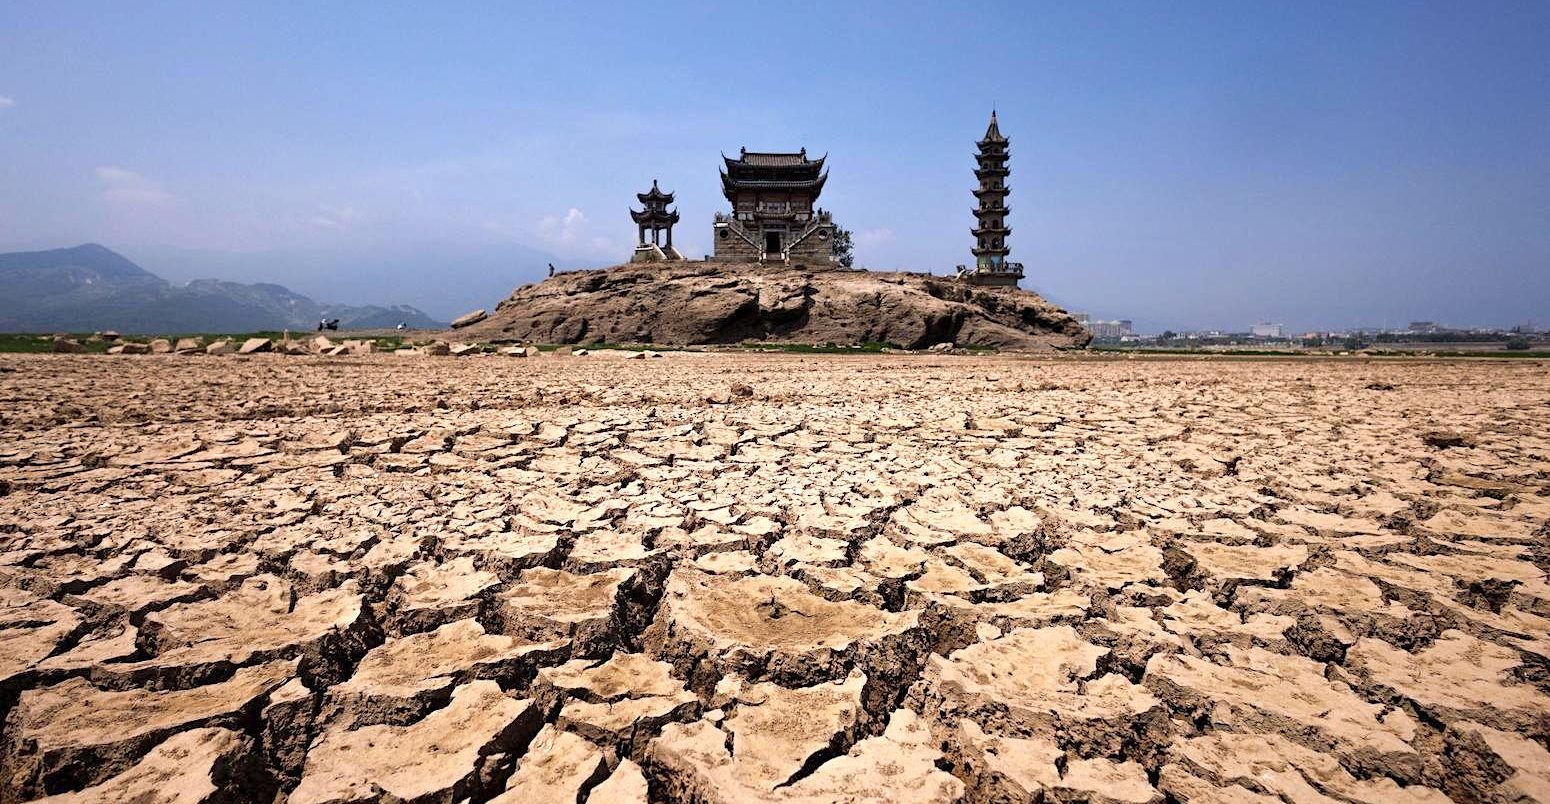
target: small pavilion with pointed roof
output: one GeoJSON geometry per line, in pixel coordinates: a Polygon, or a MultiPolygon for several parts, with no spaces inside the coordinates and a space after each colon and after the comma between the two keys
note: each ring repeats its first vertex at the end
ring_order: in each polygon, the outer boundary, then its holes
{"type": "Polygon", "coordinates": [[[653,178],[653,185],[647,193],[637,193],[637,198],[643,206],[642,211],[630,210],[632,218],[638,227],[638,244],[632,257],[632,262],[640,262],[685,259],[673,246],[672,228],[679,220],[679,212],[666,209],[674,200],[674,194],[661,192],[657,180],[653,178]],[[664,244],[662,236],[664,230],[666,234],[664,244]],[[648,230],[650,234],[649,242],[647,235],[648,230]]]}

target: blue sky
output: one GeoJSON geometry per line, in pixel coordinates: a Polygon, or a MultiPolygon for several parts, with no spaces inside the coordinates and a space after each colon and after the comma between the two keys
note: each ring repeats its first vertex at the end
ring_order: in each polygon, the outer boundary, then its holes
{"type": "Polygon", "coordinates": [[[1550,2],[743,3],[721,4],[56,3],[12,0],[0,5],[0,245],[36,248],[97,240],[170,277],[273,278],[331,300],[417,303],[441,315],[496,301],[490,294],[541,276],[549,254],[562,267],[600,266],[625,259],[635,235],[625,208],[655,178],[678,195],[683,221],[674,239],[691,255],[708,252],[711,214],[723,207],[717,180],[718,152],[807,148],[830,156],[831,175],[821,203],[856,234],[861,264],[945,273],[968,259],[973,148],[993,103],[1012,142],[1011,245],[1033,288],[1070,307],[1151,327],[1243,327],[1262,319],[1304,328],[1435,320],[1468,325],[1550,321],[1550,2]]]}

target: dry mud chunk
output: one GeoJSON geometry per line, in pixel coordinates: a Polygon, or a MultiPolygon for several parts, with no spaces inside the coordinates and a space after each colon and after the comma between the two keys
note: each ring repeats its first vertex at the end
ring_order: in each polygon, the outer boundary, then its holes
{"type": "Polygon", "coordinates": [[[563,642],[534,643],[502,635],[488,635],[475,619],[457,621],[428,632],[390,639],[364,656],[350,679],[328,689],[330,703],[354,725],[413,722],[432,706],[443,704],[454,686],[476,679],[530,680],[538,665],[562,660],[568,646],[563,642]]]}
{"type": "Polygon", "coordinates": [[[588,804],[647,804],[648,784],[639,765],[628,759],[623,759],[607,779],[593,789],[587,799],[588,804]]]}
{"type": "Polygon", "coordinates": [[[625,616],[629,594],[637,573],[635,569],[622,568],[586,575],[545,568],[535,568],[524,571],[510,587],[496,598],[496,613],[502,633],[534,640],[571,640],[577,656],[601,655],[620,643],[627,623],[625,616]]]}
{"type": "Polygon", "coordinates": [[[602,781],[608,773],[604,755],[599,748],[572,733],[557,730],[551,725],[545,725],[532,742],[520,760],[517,770],[507,782],[504,793],[491,800],[489,804],[575,804],[585,791],[602,781]]]}
{"type": "Polygon", "coordinates": [[[894,512],[887,525],[888,532],[913,545],[924,546],[952,544],[961,539],[977,540],[994,539],[994,532],[991,526],[978,518],[976,514],[959,500],[945,496],[933,495],[906,506],[894,512]]]}
{"type": "Polygon", "coordinates": [[[299,778],[307,750],[318,726],[318,718],[320,695],[312,691],[297,677],[272,691],[260,717],[262,743],[266,759],[287,785],[293,785],[299,778]]]}
{"type": "Polygon", "coordinates": [[[1018,562],[989,547],[970,543],[962,543],[942,549],[943,553],[953,562],[969,572],[997,599],[1012,599],[1034,591],[1042,586],[1044,579],[1042,573],[1034,572],[1018,562]]]}
{"type": "Polygon", "coordinates": [[[339,558],[308,550],[293,555],[288,563],[288,575],[297,589],[298,593],[312,593],[337,586],[344,579],[350,577],[352,568],[349,562],[339,558]]]}
{"type": "Polygon", "coordinates": [[[5,762],[7,786],[25,793],[54,792],[98,782],[126,768],[154,744],[183,729],[239,722],[272,690],[286,682],[295,672],[295,662],[276,662],[238,670],[229,680],[186,690],[152,692],[139,689],[121,692],[101,691],[80,677],[22,693],[7,723],[5,762]]]}
{"type": "Polygon", "coordinates": [[[485,570],[497,573],[502,578],[511,579],[523,570],[547,563],[558,552],[560,541],[557,531],[538,530],[530,532],[499,532],[484,534],[452,534],[443,541],[442,550],[446,555],[472,561],[485,570]]]}
{"type": "Polygon", "coordinates": [[[744,550],[708,553],[694,560],[695,567],[705,572],[713,574],[738,575],[747,575],[757,572],[756,560],[752,553],[744,550]]]}
{"type": "Polygon", "coordinates": [[[73,633],[81,623],[81,617],[74,609],[50,600],[36,600],[20,605],[0,608],[0,682],[7,682],[48,658],[65,638],[73,633]]]}
{"type": "Polygon", "coordinates": [[[718,688],[716,699],[727,698],[726,706],[734,710],[721,727],[730,734],[734,752],[733,775],[740,785],[762,792],[771,792],[793,780],[814,757],[823,751],[847,748],[854,743],[862,716],[861,703],[865,677],[855,671],[842,683],[827,682],[811,687],[792,689],[769,683],[745,684],[739,679],[729,679],[718,688]]]}
{"type": "Polygon", "coordinates": [[[985,594],[991,587],[982,583],[966,570],[933,556],[924,561],[924,570],[918,578],[911,579],[905,583],[906,590],[905,605],[910,608],[922,607],[933,601],[940,601],[949,596],[972,600],[984,599],[985,594]]]}
{"type": "MultiPolygon", "coordinates": [[[[1507,777],[1500,782],[1496,792],[1501,799],[1513,802],[1539,802],[1550,801],[1550,752],[1538,743],[1517,734],[1508,733],[1473,723],[1463,723],[1454,727],[1454,733],[1476,739],[1484,752],[1489,752],[1490,758],[1506,769],[1507,777]]],[[[1483,798],[1488,797],[1491,791],[1489,785],[1478,779],[1463,779],[1467,793],[1483,798]]],[[[1467,766],[1455,761],[1448,764],[1449,773],[1457,773],[1467,766]]]]}
{"type": "Polygon", "coordinates": [[[391,800],[448,802],[495,791],[480,789],[487,766],[499,755],[519,754],[541,726],[537,710],[530,701],[508,698],[494,681],[480,680],[458,687],[447,706],[408,726],[368,726],[357,729],[329,728],[310,748],[300,785],[289,795],[290,804],[313,804],[391,800]]]}
{"type": "Polygon", "coordinates": [[[1158,788],[1173,800],[1190,804],[1283,804],[1282,798],[1253,791],[1239,784],[1218,785],[1192,774],[1178,764],[1169,764],[1162,768],[1158,777],[1158,788]]]}
{"type": "Polygon", "coordinates": [[[268,574],[247,580],[240,588],[213,600],[179,604],[147,616],[141,628],[142,642],[155,657],[142,662],[103,666],[95,673],[100,676],[154,681],[171,686],[180,686],[226,667],[279,658],[304,657],[303,670],[328,682],[343,674],[348,663],[363,651],[372,625],[363,608],[363,599],[354,583],[313,595],[295,598],[289,583],[268,574]]]}
{"type": "Polygon", "coordinates": [[[201,728],[175,735],[156,746],[141,760],[125,771],[101,783],[73,793],[65,793],[39,800],[48,804],[98,804],[102,802],[133,802],[137,804],[203,804],[237,799],[244,796],[259,797],[261,787],[248,777],[251,740],[237,732],[218,728],[201,728]]]}
{"type": "Polygon", "coordinates": [[[219,592],[224,592],[259,573],[258,557],[252,552],[221,554],[202,564],[192,566],[184,570],[182,575],[187,579],[204,584],[219,592]]]}
{"type": "Polygon", "coordinates": [[[1041,627],[1058,623],[1079,622],[1085,617],[1090,605],[1090,598],[1064,588],[1051,593],[1033,592],[1015,600],[1000,602],[975,603],[945,596],[937,600],[946,614],[954,620],[971,625],[986,623],[1005,630],[1041,627]]]}
{"type": "Polygon", "coordinates": [[[1169,753],[1193,774],[1225,786],[1240,784],[1294,801],[1316,801],[1339,800],[1377,804],[1405,802],[1413,804],[1442,804],[1449,799],[1437,790],[1419,786],[1402,787],[1389,778],[1358,779],[1348,772],[1334,756],[1317,752],[1275,735],[1216,732],[1199,737],[1177,740],[1169,753]]]}
{"type": "Polygon", "coordinates": [[[964,790],[961,781],[935,766],[942,756],[932,742],[929,732],[910,710],[894,711],[884,735],[861,740],[845,755],[826,762],[811,774],[788,787],[789,800],[809,803],[842,801],[899,804],[944,804],[961,800],[964,790]]]}
{"type": "Polygon", "coordinates": [[[478,615],[483,601],[482,595],[499,584],[499,578],[495,573],[475,569],[473,558],[464,556],[447,562],[425,561],[412,567],[408,573],[400,577],[388,594],[386,604],[388,612],[385,621],[388,632],[399,635],[429,630],[453,621],[478,615]]]}
{"type": "Polygon", "coordinates": [[[857,666],[871,679],[899,677],[915,666],[927,640],[919,624],[919,611],[893,613],[854,603],[830,602],[808,592],[799,581],[782,577],[756,576],[743,578],[709,575],[693,570],[677,569],[671,576],[646,643],[653,654],[673,663],[682,673],[690,673],[690,687],[707,691],[724,675],[739,674],[754,680],[768,679],[787,686],[806,686],[821,681],[844,678],[857,666]]]}
{"type": "Polygon", "coordinates": [[[1384,611],[1388,606],[1379,586],[1370,579],[1331,568],[1321,568],[1296,574],[1288,589],[1251,588],[1240,590],[1236,599],[1248,605],[1262,601],[1297,601],[1310,608],[1337,613],[1359,613],[1384,611]]]}
{"type": "Polygon", "coordinates": [[[1070,626],[1016,630],[1000,638],[974,644],[946,656],[930,656],[921,679],[910,690],[909,699],[916,710],[951,730],[960,718],[970,718],[992,733],[1053,737],[1059,732],[1065,739],[1101,750],[1115,750],[1133,731],[1165,724],[1158,701],[1143,688],[1114,673],[1087,681],[1096,672],[1097,660],[1109,651],[1081,639],[1070,626]]]}
{"type": "Polygon", "coordinates": [[[1522,663],[1517,651],[1477,639],[1459,631],[1447,631],[1430,647],[1411,653],[1374,639],[1361,639],[1348,653],[1348,666],[1364,672],[1374,682],[1394,690],[1420,707],[1438,715],[1446,722],[1464,717],[1504,728],[1530,728],[1541,735],[1550,729],[1550,698],[1528,684],[1510,683],[1511,671],[1522,663]]]}
{"type": "Polygon", "coordinates": [[[1418,778],[1421,758],[1408,746],[1416,725],[1403,713],[1363,701],[1343,683],[1326,679],[1323,665],[1304,658],[1271,653],[1259,648],[1228,648],[1226,664],[1215,664],[1200,658],[1176,654],[1158,654],[1149,659],[1143,683],[1176,710],[1210,714],[1214,720],[1245,730],[1281,734],[1316,749],[1331,751],[1348,767],[1370,769],[1404,779],[1418,778]]]}
{"type": "Polygon", "coordinates": [[[776,566],[807,565],[825,567],[841,566],[848,563],[847,550],[848,545],[845,541],[802,533],[785,536],[768,547],[765,553],[765,560],[776,566]]]}
{"type": "Polygon", "coordinates": [[[638,567],[661,562],[666,559],[665,551],[646,548],[642,534],[616,531],[609,529],[589,532],[578,537],[564,564],[567,569],[582,573],[595,573],[618,567],[638,567]]]}
{"type": "Polygon", "coordinates": [[[728,744],[727,734],[708,720],[668,725],[648,749],[649,767],[668,800],[696,801],[711,804],[754,801],[773,802],[889,802],[893,804],[935,804],[962,800],[963,783],[935,766],[942,756],[933,746],[928,732],[907,709],[895,713],[884,735],[859,741],[845,754],[826,761],[791,784],[771,790],[745,785],[739,775],[739,761],[728,744]]]}
{"type": "Polygon", "coordinates": [[[954,766],[968,782],[973,802],[1038,802],[1044,792],[1057,784],[1061,778],[1057,762],[1064,754],[1052,739],[1042,738],[1031,739],[988,735],[972,719],[959,719],[957,732],[944,742],[950,747],[954,766]]]}
{"type": "MultiPolygon", "coordinates": [[[[66,674],[76,671],[85,670],[104,664],[122,661],[134,655],[138,649],[137,645],[138,629],[125,623],[115,623],[98,632],[86,635],[69,650],[52,656],[35,666],[46,678],[54,674],[66,674]]],[[[5,655],[3,645],[0,645],[0,656],[5,655]]]]}
{"type": "Polygon", "coordinates": [[[48,597],[78,592],[121,576],[126,572],[134,557],[125,553],[105,560],[90,555],[71,553],[62,555],[49,555],[37,560],[27,567],[0,567],[0,582],[48,597]]]}
{"type": "Polygon", "coordinates": [[[76,597],[87,604],[125,611],[134,616],[153,609],[159,609],[174,603],[190,601],[202,595],[205,589],[203,585],[184,581],[168,581],[156,575],[130,575],[86,591],[76,597]]]}
{"type": "Polygon", "coordinates": [[[651,735],[664,723],[689,717],[699,708],[699,698],[684,688],[684,683],[671,675],[672,666],[641,654],[617,653],[606,662],[575,660],[556,667],[541,669],[533,687],[545,710],[560,706],[557,724],[595,742],[629,748],[635,745],[638,737],[651,735]]]}
{"type": "Polygon", "coordinates": [[[1295,624],[1293,617],[1267,614],[1256,614],[1245,617],[1217,606],[1206,593],[1198,591],[1190,591],[1180,600],[1161,610],[1163,627],[1170,632],[1202,639],[1232,641],[1245,647],[1254,642],[1262,644],[1284,641],[1281,633],[1295,624]]]}
{"type": "Polygon", "coordinates": [[[1164,796],[1152,787],[1142,766],[1134,762],[1117,763],[1103,758],[1073,759],[1069,761],[1060,781],[1052,786],[1049,797],[1050,801],[1086,804],[1160,804],[1164,796]]]}
{"type": "Polygon", "coordinates": [[[1304,545],[1279,545],[1268,547],[1185,542],[1181,547],[1196,560],[1200,570],[1215,583],[1217,589],[1238,583],[1266,583],[1285,578],[1308,558],[1308,548],[1304,545]]]}
{"type": "Polygon", "coordinates": [[[1078,538],[1073,538],[1068,545],[1050,554],[1048,561],[1069,571],[1076,586],[1104,589],[1119,589],[1129,584],[1164,584],[1168,579],[1163,570],[1163,553],[1137,533],[1087,533],[1078,538]]]}

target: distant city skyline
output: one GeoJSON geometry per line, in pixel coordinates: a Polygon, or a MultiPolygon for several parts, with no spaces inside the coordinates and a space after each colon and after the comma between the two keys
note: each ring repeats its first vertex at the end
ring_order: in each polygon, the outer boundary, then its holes
{"type": "Polygon", "coordinates": [[[430,7],[379,5],[20,3],[0,5],[0,249],[51,248],[98,241],[172,280],[201,276],[281,282],[315,297],[416,305],[441,316],[495,303],[501,288],[544,278],[546,263],[588,268],[626,261],[634,242],[632,195],[658,178],[683,215],[674,240],[690,258],[710,252],[711,215],[725,208],[717,181],[718,152],[807,149],[830,158],[822,205],[855,234],[858,266],[946,273],[970,260],[974,145],[993,106],[1010,141],[1010,258],[1027,266],[1022,286],[1100,319],[1133,319],[1136,330],[1245,329],[1256,321],[1281,322],[1288,333],[1433,320],[1464,327],[1550,322],[1550,106],[1543,101],[1550,82],[1550,4],[1417,2],[982,4],[879,3],[700,6],[681,3],[430,7]]]}

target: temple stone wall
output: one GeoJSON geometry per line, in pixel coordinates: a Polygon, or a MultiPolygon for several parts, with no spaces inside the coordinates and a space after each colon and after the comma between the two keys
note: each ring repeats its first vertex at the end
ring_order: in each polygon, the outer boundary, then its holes
{"type": "Polygon", "coordinates": [[[790,249],[789,262],[810,265],[828,265],[832,253],[833,225],[824,225],[790,249]]]}

